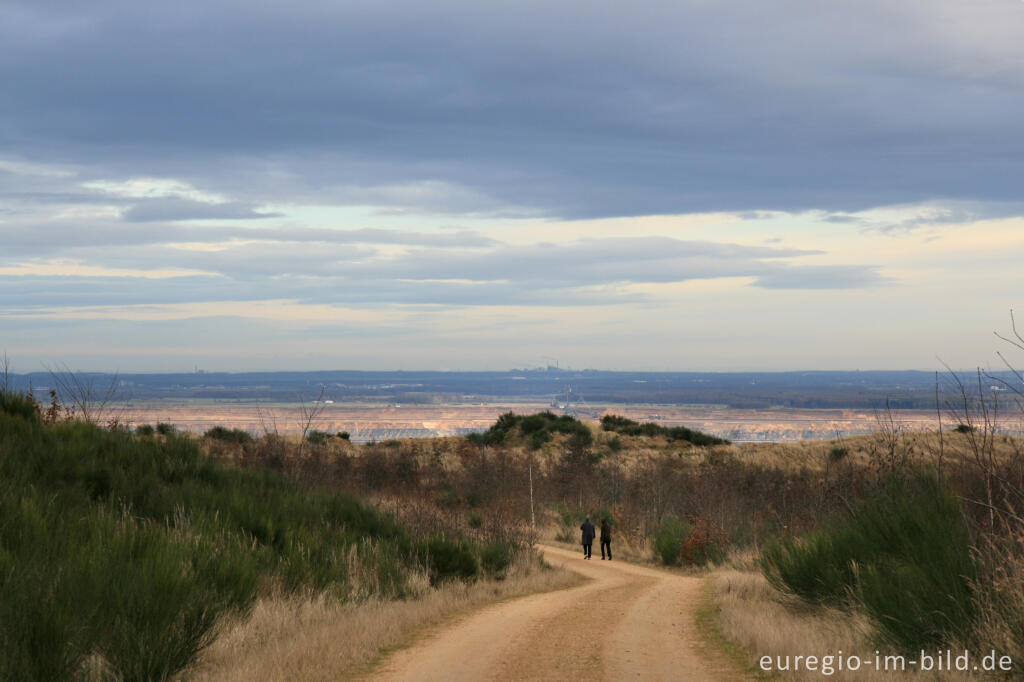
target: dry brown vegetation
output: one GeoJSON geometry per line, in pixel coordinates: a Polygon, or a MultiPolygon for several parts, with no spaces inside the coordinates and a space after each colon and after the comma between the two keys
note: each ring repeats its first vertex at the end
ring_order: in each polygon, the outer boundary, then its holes
{"type": "MultiPolygon", "coordinates": [[[[393,513],[408,526],[426,534],[438,526],[453,527],[483,541],[512,533],[525,543],[542,536],[575,544],[582,515],[612,518],[619,557],[652,561],[653,540],[668,518],[678,518],[689,535],[679,540],[692,548],[697,529],[720,546],[681,555],[707,559],[738,552],[754,556],[770,539],[809,532],[868,496],[893,472],[921,469],[936,472],[961,499],[973,542],[985,566],[975,590],[978,615],[970,645],[984,643],[1020,658],[1024,613],[1021,603],[1024,547],[1015,494],[1024,479],[1024,440],[1001,433],[983,419],[957,432],[949,429],[965,419],[950,419],[944,432],[906,432],[896,419],[880,417],[877,434],[832,440],[790,443],[699,446],[658,436],[629,436],[602,431],[598,424],[589,424],[590,441],[561,433],[538,445],[515,435],[500,443],[471,442],[461,437],[395,441],[356,445],[335,437],[305,445],[299,458],[295,439],[269,435],[245,444],[206,440],[207,448],[243,467],[269,467],[315,484],[357,491],[393,513]]],[[[770,586],[748,560],[745,569],[714,574],[722,633],[754,654],[799,653],[856,649],[872,653],[877,639],[869,621],[855,610],[808,606],[770,586]]],[[[327,607],[311,602],[298,612],[320,613],[327,607]]]]}
{"type": "Polygon", "coordinates": [[[492,602],[527,594],[567,588],[577,584],[583,579],[568,571],[542,567],[537,561],[523,560],[515,565],[504,580],[446,584],[437,589],[430,589],[426,576],[422,576],[420,594],[415,598],[402,601],[371,600],[355,603],[342,603],[320,595],[302,599],[284,597],[261,599],[248,618],[225,624],[223,633],[203,655],[192,674],[195,679],[207,681],[252,680],[334,680],[353,677],[383,651],[409,642],[415,633],[457,615],[492,602]]]}
{"type": "MultiPolygon", "coordinates": [[[[758,570],[729,568],[715,571],[710,578],[717,626],[722,636],[741,647],[747,654],[748,662],[755,670],[760,656],[787,657],[792,661],[797,657],[835,655],[839,653],[856,655],[865,660],[873,658],[877,649],[873,636],[873,624],[862,614],[823,607],[812,608],[773,588],[758,570]]],[[[861,680],[875,682],[893,679],[895,673],[863,668],[855,672],[837,671],[827,677],[837,680],[861,680]]],[[[784,673],[786,679],[803,680],[820,680],[823,676],[821,670],[784,673]]],[[[963,679],[959,673],[937,673],[930,679],[948,681],[963,679]]],[[[920,675],[915,670],[907,674],[920,675]]]]}

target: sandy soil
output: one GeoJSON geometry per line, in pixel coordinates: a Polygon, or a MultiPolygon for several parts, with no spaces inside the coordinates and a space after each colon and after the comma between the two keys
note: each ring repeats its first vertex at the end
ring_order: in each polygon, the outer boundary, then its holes
{"type": "Polygon", "coordinates": [[[591,580],[580,587],[527,597],[493,605],[428,632],[408,648],[397,651],[383,661],[370,678],[378,680],[685,680],[689,681],[745,679],[743,674],[717,656],[700,652],[704,644],[695,630],[694,613],[701,600],[704,581],[614,561],[602,561],[599,555],[586,562],[581,553],[544,545],[542,549],[548,562],[578,572],[591,580]]]}

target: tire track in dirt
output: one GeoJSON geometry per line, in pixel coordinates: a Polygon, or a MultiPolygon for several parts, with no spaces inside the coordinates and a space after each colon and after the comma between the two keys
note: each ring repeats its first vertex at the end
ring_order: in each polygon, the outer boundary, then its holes
{"type": "Polygon", "coordinates": [[[717,657],[700,654],[704,645],[695,628],[695,612],[702,598],[703,580],[614,561],[584,560],[581,553],[550,546],[540,546],[548,563],[578,572],[589,579],[583,586],[520,598],[486,607],[428,632],[411,646],[395,652],[383,661],[370,678],[377,680],[664,680],[711,681],[745,679],[745,675],[717,657]]]}

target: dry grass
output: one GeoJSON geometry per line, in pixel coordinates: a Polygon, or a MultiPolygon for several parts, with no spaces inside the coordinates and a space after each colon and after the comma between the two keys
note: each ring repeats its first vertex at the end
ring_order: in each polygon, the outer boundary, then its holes
{"type": "MultiPolygon", "coordinates": [[[[717,615],[717,628],[723,637],[747,652],[749,665],[756,670],[761,656],[816,656],[843,654],[873,660],[877,649],[871,638],[872,628],[866,616],[828,608],[807,606],[780,593],[771,586],[760,573],[748,568],[718,570],[710,577],[713,607],[717,615]]],[[[838,671],[828,679],[870,682],[894,679],[897,674],[869,669],[866,665],[856,672],[838,671]]],[[[822,671],[781,673],[789,680],[822,680],[822,671]]],[[[955,672],[948,676],[933,673],[935,680],[960,680],[955,672]]],[[[921,676],[908,665],[907,675],[921,676]]],[[[882,651],[883,656],[890,652],[882,651]]]]}
{"type": "Polygon", "coordinates": [[[980,646],[991,648],[1011,656],[1019,668],[1024,659],[1024,559],[1017,557],[1007,557],[1000,568],[988,580],[987,584],[981,585],[979,603],[981,615],[977,624],[976,640],[980,646]]]}
{"type": "MultiPolygon", "coordinates": [[[[885,458],[891,449],[909,462],[937,463],[941,458],[946,466],[955,466],[965,458],[970,458],[972,449],[967,435],[948,431],[940,435],[933,431],[901,431],[855,436],[833,440],[812,440],[778,443],[748,443],[719,448],[740,462],[775,468],[790,472],[802,469],[819,473],[844,467],[867,468],[877,458],[885,458]],[[833,451],[838,448],[845,451],[840,460],[833,457],[833,451]]],[[[1024,438],[999,434],[995,436],[992,443],[995,461],[1005,462],[1020,457],[1024,449],[1024,438]]]]}
{"type": "Polygon", "coordinates": [[[351,677],[367,666],[384,651],[406,644],[416,632],[458,614],[495,601],[533,593],[562,589],[579,583],[583,578],[571,572],[542,566],[537,560],[517,562],[503,581],[482,581],[471,585],[451,583],[434,590],[429,589],[426,576],[422,577],[422,595],[408,602],[371,600],[360,603],[340,603],[321,595],[303,599],[280,597],[260,600],[248,618],[224,625],[221,636],[203,654],[189,677],[204,681],[293,680],[334,680],[351,677]]]}

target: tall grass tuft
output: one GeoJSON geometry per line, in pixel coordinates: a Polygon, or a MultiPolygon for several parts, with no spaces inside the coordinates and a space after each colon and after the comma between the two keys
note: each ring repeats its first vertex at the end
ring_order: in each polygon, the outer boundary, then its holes
{"type": "Polygon", "coordinates": [[[892,477],[872,498],[866,499],[820,529],[801,538],[785,537],[768,545],[762,555],[762,568],[767,578],[775,585],[788,590],[811,603],[861,607],[876,623],[883,640],[906,651],[946,644],[969,633],[975,612],[971,583],[979,574],[979,564],[972,551],[968,531],[959,501],[935,476],[920,474],[906,478],[892,477]]]}

